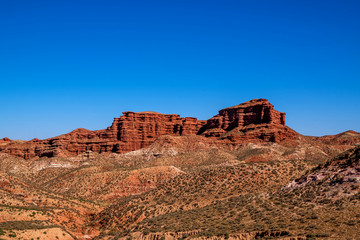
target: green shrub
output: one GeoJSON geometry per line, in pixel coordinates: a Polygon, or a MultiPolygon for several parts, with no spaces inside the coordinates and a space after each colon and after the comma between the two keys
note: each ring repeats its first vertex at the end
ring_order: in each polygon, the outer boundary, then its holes
{"type": "Polygon", "coordinates": [[[11,237],[15,237],[18,236],[14,233],[11,233],[7,236],[11,237]]]}

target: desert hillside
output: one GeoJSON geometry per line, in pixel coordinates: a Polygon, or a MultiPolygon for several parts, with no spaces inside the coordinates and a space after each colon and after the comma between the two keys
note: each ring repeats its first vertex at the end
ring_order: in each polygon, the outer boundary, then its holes
{"type": "Polygon", "coordinates": [[[206,121],[177,115],[151,112],[125,112],[106,129],[93,131],[80,129],[50,139],[25,141],[0,139],[0,239],[202,239],[356,239],[360,230],[360,162],[360,134],[353,131],[320,137],[305,136],[286,126],[285,113],[279,112],[265,99],[256,99],[238,105],[220,110],[218,114],[206,121]]]}

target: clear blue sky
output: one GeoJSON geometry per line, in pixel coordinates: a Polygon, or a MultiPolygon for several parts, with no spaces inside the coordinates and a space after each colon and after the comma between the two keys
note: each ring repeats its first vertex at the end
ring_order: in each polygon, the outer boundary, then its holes
{"type": "Polygon", "coordinates": [[[140,111],[149,110],[207,119],[216,114],[218,110],[255,98],[267,98],[274,104],[276,109],[287,113],[287,124],[295,130],[305,135],[318,135],[333,134],[352,129],[360,132],[360,1],[356,0],[293,0],[289,1],[277,0],[248,1],[236,0],[166,0],[162,1],[114,0],[53,0],[49,1],[27,0],[0,0],[0,137],[16,139],[49,138],[81,127],[93,130],[105,128],[124,111],[140,111]]]}

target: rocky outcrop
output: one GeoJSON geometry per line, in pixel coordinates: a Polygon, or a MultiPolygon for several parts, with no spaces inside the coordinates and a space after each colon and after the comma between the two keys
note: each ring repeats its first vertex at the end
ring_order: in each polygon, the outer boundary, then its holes
{"type": "Polygon", "coordinates": [[[164,114],[153,112],[142,112],[138,113],[134,112],[124,112],[120,118],[115,118],[112,126],[108,128],[106,132],[112,137],[119,141],[116,151],[119,152],[126,152],[136,150],[147,146],[154,142],[157,137],[164,135],[176,135],[180,136],[185,135],[196,135],[199,130],[205,123],[205,121],[200,121],[195,118],[188,117],[184,118],[180,117],[180,115],[172,114],[164,114]]]}
{"type": "Polygon", "coordinates": [[[14,141],[3,139],[3,144],[0,145],[0,151],[9,154],[27,159],[46,156],[48,157],[63,156],[74,156],[83,152],[90,151],[101,153],[108,152],[123,153],[139,149],[147,146],[154,142],[157,137],[164,135],[173,135],[177,136],[190,135],[195,135],[206,122],[190,117],[183,118],[175,114],[164,114],[153,112],[124,112],[120,118],[115,118],[111,126],[106,129],[102,130],[91,131],[86,129],[79,128],[67,134],[52,138],[43,140],[35,139],[25,142],[14,141]]]}
{"type": "Polygon", "coordinates": [[[274,106],[265,99],[256,99],[231,107],[220,110],[219,114],[208,120],[205,128],[208,130],[218,129],[222,133],[226,132],[238,127],[242,127],[247,126],[253,124],[274,124],[285,125],[285,113],[274,110],[274,106]]]}
{"type": "Polygon", "coordinates": [[[3,145],[8,143],[12,141],[13,140],[8,139],[10,138],[5,137],[5,138],[0,139],[0,145],[3,145]]]}
{"type": "Polygon", "coordinates": [[[6,153],[27,159],[46,156],[48,157],[61,156],[74,156],[87,151],[92,151],[98,153],[110,152],[119,153],[123,153],[136,150],[151,145],[159,136],[166,135],[180,136],[189,135],[201,135],[209,139],[216,144],[235,146],[247,142],[280,142],[289,139],[295,139],[299,135],[294,131],[285,125],[285,113],[274,110],[274,106],[265,99],[255,99],[236,106],[223,109],[219,111],[219,114],[206,121],[199,120],[191,117],[181,117],[175,114],[164,114],[153,112],[124,112],[120,118],[115,118],[111,126],[106,129],[102,130],[91,131],[86,129],[77,129],[69,133],[52,138],[43,140],[35,139],[28,141],[15,141],[5,138],[0,141],[0,151],[6,153]]]}
{"type": "Polygon", "coordinates": [[[206,124],[203,128],[201,134],[207,137],[213,137],[226,138],[234,142],[241,143],[251,141],[261,141],[280,142],[286,139],[295,139],[298,135],[297,133],[285,125],[285,114],[274,109],[274,106],[265,99],[255,99],[250,101],[231,107],[220,110],[219,114],[208,120],[206,124]]]}

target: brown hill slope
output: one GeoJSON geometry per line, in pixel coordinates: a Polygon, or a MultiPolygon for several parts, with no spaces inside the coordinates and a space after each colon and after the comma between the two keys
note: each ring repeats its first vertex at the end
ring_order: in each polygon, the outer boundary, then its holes
{"type": "Polygon", "coordinates": [[[97,239],[114,239],[132,237],[143,239],[161,238],[165,237],[169,239],[182,238],[209,238],[224,239],[229,238],[252,239],[270,237],[281,239],[304,239],[321,238],[356,239],[360,225],[359,162],[360,156],[358,147],[340,155],[332,160],[322,164],[311,170],[311,164],[306,161],[290,161],[254,163],[242,163],[231,166],[216,166],[201,168],[175,178],[158,188],[152,191],[137,197],[126,198],[95,215],[91,227],[99,229],[102,233],[97,239]],[[294,181],[282,188],[284,184],[294,177],[299,180],[294,181]],[[300,178],[295,177],[307,170],[307,174],[300,178]],[[325,178],[317,177],[328,174],[325,178]]]}
{"type": "Polygon", "coordinates": [[[58,194],[46,188],[40,188],[26,178],[31,174],[31,167],[27,161],[4,154],[0,156],[0,212],[0,233],[13,236],[18,236],[18,239],[30,239],[30,236],[37,236],[34,238],[45,239],[49,236],[67,239],[73,239],[77,236],[83,236],[84,234],[93,235],[92,231],[84,230],[83,226],[90,214],[95,213],[102,209],[102,206],[91,202],[58,194]],[[43,233],[48,231],[49,235],[43,233]],[[29,232],[25,236],[24,232],[29,232]]]}
{"type": "MultiPolygon", "coordinates": [[[[292,180],[300,178],[302,174],[340,152],[339,145],[313,144],[312,140],[299,138],[297,143],[288,145],[273,143],[251,143],[240,145],[233,149],[225,145],[216,145],[211,139],[201,136],[162,136],[151,145],[136,151],[123,154],[86,152],[75,157],[66,158],[58,157],[49,158],[43,157],[34,161],[29,161],[4,154],[0,166],[5,189],[9,178],[22,184],[10,192],[3,188],[6,206],[18,205],[22,208],[38,208],[40,198],[41,209],[49,213],[48,225],[60,227],[79,238],[93,236],[100,232],[102,237],[125,236],[130,230],[131,234],[152,232],[146,236],[150,237],[154,234],[169,234],[175,231],[184,233],[181,237],[196,233],[199,237],[232,234],[239,236],[258,236],[288,234],[299,237],[306,237],[306,231],[288,231],[293,225],[284,225],[284,221],[292,222],[284,215],[268,226],[262,222],[282,212],[283,208],[290,212],[299,205],[309,210],[314,203],[308,201],[305,194],[302,198],[288,197],[293,193],[272,194],[292,180]],[[260,218],[252,209],[267,211],[268,218],[260,218]],[[234,217],[238,214],[246,216],[241,221],[234,217]],[[265,203],[267,207],[258,206],[258,202],[265,203]],[[257,225],[260,221],[265,227],[261,228],[257,225]],[[219,220],[224,216],[228,216],[226,221],[219,220]],[[84,226],[91,218],[93,223],[84,226]],[[233,200],[242,204],[234,206],[233,200]],[[163,223],[164,227],[159,228],[158,223],[163,223]],[[100,213],[104,206],[109,206],[100,213]]],[[[16,215],[12,214],[9,207],[5,207],[0,215],[15,216],[15,219],[4,218],[5,231],[15,231],[18,225],[14,225],[13,220],[23,221],[22,217],[26,212],[16,215]]],[[[28,225],[28,231],[33,231],[45,225],[28,225]]],[[[307,228],[308,220],[317,224],[316,220],[305,219],[301,226],[307,228]]],[[[299,214],[305,213],[300,209],[294,216],[300,219],[299,214]]],[[[311,234],[324,233],[315,229],[311,234]]],[[[345,216],[337,213],[343,221],[345,216]]]]}
{"type": "Polygon", "coordinates": [[[339,199],[352,196],[360,193],[360,145],[343,153],[321,165],[313,169],[313,170],[292,182],[283,188],[284,191],[295,191],[298,189],[306,192],[319,191],[324,195],[319,196],[313,192],[314,197],[313,201],[316,201],[319,197],[322,201],[324,198],[328,199],[332,198],[335,199],[339,199]]]}

